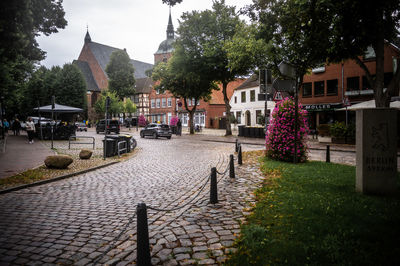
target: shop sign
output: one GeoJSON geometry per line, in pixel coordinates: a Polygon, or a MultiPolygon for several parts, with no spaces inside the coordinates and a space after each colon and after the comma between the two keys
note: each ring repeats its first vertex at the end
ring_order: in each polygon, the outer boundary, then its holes
{"type": "Polygon", "coordinates": [[[333,109],[333,106],[330,104],[316,104],[314,105],[305,105],[305,109],[308,111],[320,111],[329,110],[333,109]]]}

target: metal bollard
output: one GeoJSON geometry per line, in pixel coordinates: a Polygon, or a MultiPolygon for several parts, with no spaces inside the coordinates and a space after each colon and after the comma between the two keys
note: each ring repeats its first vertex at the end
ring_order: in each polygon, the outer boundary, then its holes
{"type": "Polygon", "coordinates": [[[234,163],[234,156],[232,155],[230,155],[230,169],[229,174],[230,178],[235,178],[234,163]]]}
{"type": "Polygon", "coordinates": [[[238,164],[241,165],[242,165],[242,151],[241,144],[239,144],[238,159],[238,164]]]}
{"type": "Polygon", "coordinates": [[[148,225],[147,214],[147,208],[145,203],[139,203],[137,206],[137,261],[137,265],[151,265],[151,261],[149,243],[148,225]]]}
{"type": "Polygon", "coordinates": [[[236,139],[235,144],[235,152],[238,152],[238,147],[239,143],[238,145],[238,139],[236,139]]]}
{"type": "Polygon", "coordinates": [[[217,180],[216,167],[212,167],[214,168],[211,168],[211,172],[210,189],[210,203],[213,204],[219,203],[218,202],[217,184],[217,180]]]}
{"type": "Polygon", "coordinates": [[[330,163],[330,145],[327,145],[326,152],[326,162],[329,163],[330,163]]]}

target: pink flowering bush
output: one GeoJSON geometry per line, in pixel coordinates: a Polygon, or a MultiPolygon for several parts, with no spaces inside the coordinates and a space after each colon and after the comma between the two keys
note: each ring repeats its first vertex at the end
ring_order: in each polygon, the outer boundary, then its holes
{"type": "Polygon", "coordinates": [[[178,121],[178,117],[177,116],[173,116],[170,120],[170,125],[172,126],[176,126],[178,121]]]}
{"type": "Polygon", "coordinates": [[[138,122],[139,126],[143,127],[147,125],[147,123],[146,119],[142,113],[139,117],[139,121],[138,122]]]}
{"type": "MultiPolygon", "coordinates": [[[[294,134],[295,118],[295,104],[293,98],[285,98],[285,99],[277,103],[273,111],[271,122],[268,128],[266,136],[266,142],[267,156],[276,160],[292,162],[294,158],[294,142],[295,138],[294,134]]],[[[297,150],[297,162],[303,162],[307,160],[307,148],[306,141],[309,130],[307,118],[307,111],[303,109],[299,103],[298,114],[297,150]]]]}

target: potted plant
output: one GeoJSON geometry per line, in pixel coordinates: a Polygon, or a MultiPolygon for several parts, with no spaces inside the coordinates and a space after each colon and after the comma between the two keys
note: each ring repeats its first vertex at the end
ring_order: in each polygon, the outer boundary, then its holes
{"type": "Polygon", "coordinates": [[[321,124],[317,127],[318,133],[318,141],[321,142],[332,142],[332,140],[330,132],[330,125],[328,124],[321,124]]]}

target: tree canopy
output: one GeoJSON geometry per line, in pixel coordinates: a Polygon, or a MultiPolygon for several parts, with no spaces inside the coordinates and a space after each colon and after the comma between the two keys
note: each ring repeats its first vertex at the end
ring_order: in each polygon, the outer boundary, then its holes
{"type": "Polygon", "coordinates": [[[384,81],[384,47],[386,42],[393,41],[398,35],[400,12],[400,2],[396,0],[375,1],[371,0],[363,1],[347,0],[343,1],[325,0],[314,0],[310,1],[298,0],[272,1],[258,0],[247,10],[253,19],[260,23],[260,31],[258,36],[266,41],[272,41],[276,54],[280,54],[280,60],[284,60],[294,65],[300,78],[311,68],[326,62],[338,62],[348,59],[353,59],[365,71],[367,79],[374,91],[377,106],[389,106],[390,96],[398,94],[400,79],[400,70],[395,75],[385,93],[383,89],[384,81]],[[362,59],[368,47],[372,47],[376,55],[376,77],[372,76],[362,59]]]}
{"type": "Polygon", "coordinates": [[[131,96],[136,92],[134,87],[135,83],[134,72],[134,68],[126,51],[121,50],[117,50],[111,54],[109,62],[105,70],[108,76],[109,80],[108,84],[110,91],[115,92],[117,96],[121,99],[131,96]]]}
{"type": "MultiPolygon", "coordinates": [[[[227,42],[233,38],[238,27],[245,22],[240,20],[234,8],[226,5],[224,0],[213,2],[212,10],[207,10],[200,12],[194,11],[183,14],[177,31],[179,36],[176,41],[177,45],[179,42],[185,50],[192,50],[197,52],[197,56],[202,57],[205,63],[202,70],[206,73],[209,79],[222,84],[222,93],[223,93],[227,116],[229,117],[230,111],[229,99],[227,93],[227,87],[228,83],[236,79],[240,75],[246,74],[249,68],[247,64],[238,64],[233,68],[229,66],[228,52],[225,46],[227,42]]],[[[226,127],[226,135],[232,135],[230,120],[227,118],[226,127]]]]}
{"type": "Polygon", "coordinates": [[[65,28],[67,22],[64,18],[64,12],[61,0],[20,0],[16,1],[0,1],[0,94],[5,97],[6,110],[18,109],[18,99],[25,82],[34,68],[34,64],[45,58],[45,52],[40,49],[35,38],[40,34],[49,35],[58,31],[58,29],[65,28]]]}
{"type": "Polygon", "coordinates": [[[111,114],[118,115],[124,111],[124,107],[123,103],[116,94],[115,92],[105,91],[103,91],[100,96],[100,98],[96,101],[95,106],[95,111],[100,115],[104,115],[105,113],[105,104],[107,96],[110,97],[110,105],[108,109],[108,113],[111,114]]]}

